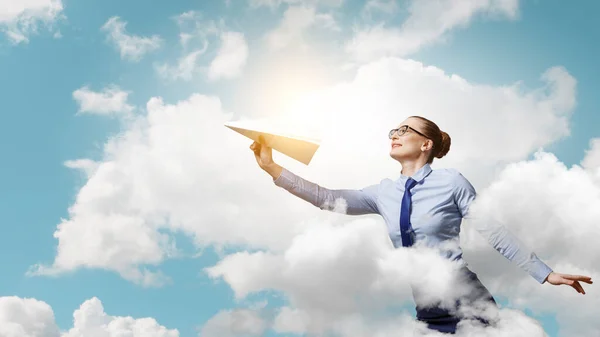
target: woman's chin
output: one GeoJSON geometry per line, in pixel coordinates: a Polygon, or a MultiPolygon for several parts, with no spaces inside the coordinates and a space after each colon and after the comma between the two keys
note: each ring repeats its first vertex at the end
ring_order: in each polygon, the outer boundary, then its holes
{"type": "Polygon", "coordinates": [[[400,161],[402,158],[403,157],[399,155],[392,150],[389,154],[391,158],[393,158],[395,160],[400,161]]]}

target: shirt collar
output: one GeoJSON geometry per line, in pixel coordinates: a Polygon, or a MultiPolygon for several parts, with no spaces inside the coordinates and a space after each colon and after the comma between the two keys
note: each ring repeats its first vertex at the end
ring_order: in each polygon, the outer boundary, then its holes
{"type": "MultiPolygon", "coordinates": [[[[419,183],[424,180],[424,178],[428,176],[432,171],[431,167],[429,163],[427,163],[416,172],[415,173],[411,178],[417,182],[418,183],[419,183]]],[[[404,183],[406,182],[406,181],[409,177],[405,175],[401,174],[399,180],[404,183]]]]}

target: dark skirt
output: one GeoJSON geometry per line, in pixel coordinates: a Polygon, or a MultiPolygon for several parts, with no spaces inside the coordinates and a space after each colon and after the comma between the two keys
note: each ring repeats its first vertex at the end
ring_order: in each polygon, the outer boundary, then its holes
{"type": "Polygon", "coordinates": [[[474,273],[464,266],[461,270],[461,282],[468,282],[472,290],[469,294],[468,298],[463,298],[456,301],[455,307],[450,310],[436,306],[430,307],[421,307],[417,304],[416,310],[417,312],[417,320],[427,324],[429,329],[451,334],[455,333],[459,322],[464,319],[469,319],[476,320],[485,325],[491,325],[489,321],[481,317],[476,316],[472,317],[461,317],[457,312],[460,306],[470,304],[476,301],[483,301],[497,308],[497,304],[493,297],[487,289],[480,281],[475,273],[474,273]]]}

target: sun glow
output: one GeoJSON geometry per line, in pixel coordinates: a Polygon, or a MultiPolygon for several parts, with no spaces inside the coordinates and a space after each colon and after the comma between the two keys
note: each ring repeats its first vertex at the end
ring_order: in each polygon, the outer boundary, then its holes
{"type": "MultiPolygon", "coordinates": [[[[335,84],[335,70],[325,65],[324,60],[318,56],[305,51],[300,53],[294,53],[288,52],[284,55],[272,56],[267,56],[261,59],[249,72],[244,80],[241,92],[243,115],[256,119],[270,120],[281,125],[293,125],[295,129],[300,129],[306,133],[306,127],[317,126],[323,122],[317,119],[321,114],[313,110],[319,105],[314,102],[319,93],[335,84]]],[[[306,137],[318,138],[313,132],[306,137]]]]}

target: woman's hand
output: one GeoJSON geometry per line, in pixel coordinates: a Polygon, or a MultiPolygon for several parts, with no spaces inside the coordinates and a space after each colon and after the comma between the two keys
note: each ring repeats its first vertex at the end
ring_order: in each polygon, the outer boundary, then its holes
{"type": "Polygon", "coordinates": [[[560,285],[564,284],[573,287],[578,293],[585,294],[585,292],[583,288],[579,282],[584,282],[590,284],[594,283],[589,276],[575,275],[563,274],[552,272],[547,276],[547,282],[553,285],[560,285]]]}
{"type": "Polygon", "coordinates": [[[272,156],[272,148],[266,145],[262,135],[258,137],[258,142],[254,141],[251,145],[250,148],[254,153],[257,162],[260,167],[264,170],[270,166],[274,163],[272,156]]]}
{"type": "Polygon", "coordinates": [[[272,147],[267,146],[263,136],[262,135],[258,137],[258,142],[254,142],[250,145],[250,149],[254,152],[255,158],[258,164],[262,169],[268,173],[275,179],[280,175],[282,171],[282,167],[278,165],[273,161],[272,154],[272,147]]]}

